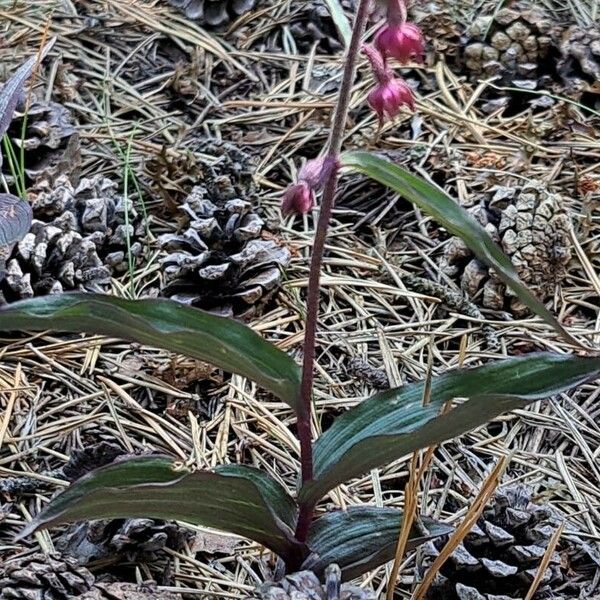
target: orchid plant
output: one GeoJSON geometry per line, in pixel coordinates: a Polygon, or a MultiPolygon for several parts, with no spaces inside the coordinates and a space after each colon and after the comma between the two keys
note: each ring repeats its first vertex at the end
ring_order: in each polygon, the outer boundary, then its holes
{"type": "MultiPolygon", "coordinates": [[[[280,557],[288,571],[306,567],[321,575],[329,563],[338,563],[345,578],[353,578],[393,558],[402,522],[402,511],[387,507],[363,506],[322,513],[317,504],[338,485],[417,450],[438,444],[483,424],[502,413],[566,390],[600,374],[599,354],[581,345],[519,279],[512,265],[481,225],[435,185],[370,152],[341,152],[352,88],[362,49],[374,71],[374,87],[367,98],[380,123],[416,105],[412,89],[392,71],[391,59],[403,63],[421,58],[424,43],[418,27],[408,22],[404,0],[383,1],[386,17],[372,44],[365,44],[364,38],[370,11],[369,0],[359,1],[345,59],[341,86],[326,148],[320,157],[307,162],[282,198],[282,213],[310,213],[320,197],[319,213],[311,256],[302,365],[244,325],[167,300],[132,300],[95,294],[68,294],[22,301],[0,311],[0,330],[53,330],[102,334],[179,352],[249,378],[289,405],[295,414],[300,448],[300,475],[295,495],[267,472],[242,465],[223,465],[211,470],[201,470],[167,456],[130,457],[93,471],[71,485],[34,518],[22,535],[62,523],[84,519],[140,517],[175,519],[235,533],[258,542],[280,557]],[[313,385],[321,272],[326,238],[342,167],[366,174],[426,211],[451,233],[458,236],[512,288],[522,301],[578,350],[578,354],[536,353],[467,369],[461,369],[379,393],[344,413],[315,441],[311,425],[313,385]]],[[[410,532],[408,549],[450,530],[448,526],[423,517],[410,532]]],[[[0,93],[0,107],[7,107],[3,94],[12,89],[8,82],[0,93]]]]}

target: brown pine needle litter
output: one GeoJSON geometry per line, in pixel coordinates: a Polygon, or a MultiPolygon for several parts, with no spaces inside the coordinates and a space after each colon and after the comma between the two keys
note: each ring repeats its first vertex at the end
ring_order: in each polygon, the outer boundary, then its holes
{"type": "MultiPolygon", "coordinates": [[[[173,227],[171,209],[201,178],[203,165],[220,162],[209,138],[237,144],[254,156],[262,210],[276,237],[293,252],[283,287],[266,311],[251,323],[256,330],[299,359],[313,217],[281,219],[278,198],[304,157],[313,157],[326,140],[328,116],[340,78],[341,56],[300,50],[288,27],[297,3],[287,0],[267,0],[255,13],[232,26],[226,37],[205,31],[159,0],[87,0],[81,1],[32,0],[0,3],[0,81],[41,46],[43,38],[57,37],[56,45],[33,89],[37,98],[53,98],[71,110],[79,124],[82,142],[82,176],[101,173],[123,184],[123,153],[130,143],[129,165],[139,182],[150,220],[149,257],[156,257],[155,234],[173,227]]],[[[42,334],[3,340],[0,367],[0,480],[27,477],[40,484],[35,493],[0,497],[0,558],[24,550],[53,550],[61,530],[43,532],[19,546],[13,537],[67,481],[57,473],[75,450],[105,440],[133,452],[162,452],[203,468],[235,461],[263,469],[294,492],[299,448],[287,429],[294,425],[290,409],[242,377],[217,372],[193,360],[110,338],[42,334]]],[[[357,357],[386,373],[393,386],[426,378],[431,355],[431,374],[535,350],[571,351],[548,328],[533,317],[513,318],[502,312],[466,313],[406,284],[408,273],[443,285],[449,281],[436,262],[447,237],[433,221],[401,200],[355,177],[345,178],[325,257],[318,341],[314,433],[329,427],[331,417],[361,402],[375,390],[346,372],[347,356],[357,357]],[[492,348],[485,342],[491,328],[498,343],[492,348]]],[[[414,68],[406,75],[421,83],[416,114],[404,113],[381,130],[378,145],[423,176],[431,177],[461,202],[508,178],[540,180],[560,191],[573,226],[574,256],[566,279],[549,304],[576,337],[596,346],[600,341],[599,279],[600,263],[600,118],[575,103],[562,100],[547,108],[507,114],[482,110],[492,83],[471,84],[442,65],[414,68]]],[[[554,540],[581,539],[595,547],[600,543],[600,479],[596,465],[600,443],[600,388],[591,382],[570,393],[499,418],[487,426],[426,452],[418,464],[412,455],[337,488],[323,501],[331,510],[364,503],[413,509],[415,514],[433,516],[457,527],[452,542],[458,544],[500,481],[527,483],[565,518],[565,529],[554,540]]],[[[184,592],[199,598],[244,598],[276,571],[276,559],[255,543],[191,526],[192,536],[183,549],[166,551],[159,565],[140,561],[131,568],[140,581],[154,579],[160,592],[184,592]]],[[[397,573],[384,566],[365,576],[360,583],[375,588],[381,598],[392,587],[395,598],[409,599],[419,578],[419,552],[405,552],[404,537],[398,542],[397,573]]],[[[363,105],[369,81],[363,76],[356,81],[346,147],[373,149],[378,123],[363,105]]],[[[135,292],[141,296],[161,275],[154,259],[135,272],[135,292]]],[[[128,293],[128,276],[113,282],[113,293],[128,293]]],[[[414,598],[422,598],[434,569],[417,587],[414,598]]],[[[135,186],[129,188],[133,204],[140,202],[135,186]]]]}

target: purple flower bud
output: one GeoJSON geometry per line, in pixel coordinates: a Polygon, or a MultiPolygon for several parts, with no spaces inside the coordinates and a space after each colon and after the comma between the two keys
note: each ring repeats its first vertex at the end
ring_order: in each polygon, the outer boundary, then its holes
{"type": "Polygon", "coordinates": [[[293,213],[304,214],[308,213],[313,207],[315,198],[314,193],[309,185],[304,181],[291,185],[287,188],[284,194],[281,207],[282,213],[286,216],[293,213]]]}
{"type": "Polygon", "coordinates": [[[314,191],[320,190],[324,185],[328,177],[332,174],[333,170],[338,168],[338,162],[330,157],[321,157],[307,161],[298,174],[298,178],[300,182],[304,182],[314,191]]]}
{"type": "Polygon", "coordinates": [[[363,45],[363,51],[369,59],[378,84],[369,94],[367,99],[370,106],[377,114],[381,124],[386,116],[392,118],[396,116],[402,106],[407,106],[414,110],[415,104],[412,90],[405,81],[399,78],[395,77],[393,72],[386,66],[384,58],[377,49],[369,45],[363,45]]]}
{"type": "Polygon", "coordinates": [[[390,118],[394,118],[398,113],[402,106],[407,106],[414,110],[415,106],[413,93],[411,89],[405,81],[397,78],[392,78],[386,83],[378,85],[368,96],[368,102],[371,107],[377,114],[381,123],[383,122],[386,115],[390,118]]]}

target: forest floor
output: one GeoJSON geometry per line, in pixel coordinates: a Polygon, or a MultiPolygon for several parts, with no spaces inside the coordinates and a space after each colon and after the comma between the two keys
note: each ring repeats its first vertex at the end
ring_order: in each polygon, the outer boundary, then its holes
{"type": "MultiPolygon", "coordinates": [[[[316,214],[282,219],[279,206],[282,191],[295,176],[302,159],[316,156],[328,137],[327,123],[340,81],[343,48],[334,27],[317,45],[294,34],[289,25],[301,11],[293,1],[266,0],[224,32],[205,30],[165,3],[124,0],[10,2],[0,0],[0,82],[40,47],[42,40],[57,36],[56,44],[33,86],[36,99],[57,101],[69,110],[80,138],[79,178],[101,175],[113,181],[143,219],[143,259],[112,280],[105,291],[132,298],[156,293],[163,277],[159,236],[178,229],[178,207],[210,167],[230,169],[226,154],[234,147],[252,176],[251,195],[265,226],[260,236],[290,251],[280,288],[249,319],[251,327],[300,360],[308,266],[316,214]]],[[[162,452],[209,467],[232,461],[261,467],[293,490],[298,469],[298,443],[292,435],[293,417],[288,407],[257,389],[253,383],[190,359],[112,339],[87,336],[41,334],[3,340],[0,367],[0,558],[37,551],[84,552],[62,527],[15,543],[14,536],[67,482],[62,469],[75,450],[106,442],[128,452],[162,452]]],[[[314,430],[319,433],[339,414],[374,392],[373,384],[395,386],[452,369],[539,350],[573,351],[536,317],[482,307],[481,296],[473,298],[479,312],[469,315],[430,288],[426,293],[408,274],[441,283],[446,290],[456,283],[440,265],[450,238],[440,226],[403,200],[355,175],[344,178],[327,244],[319,325],[314,430]]],[[[383,150],[467,206],[492,187],[541,182],[556,194],[571,224],[568,241],[572,261],[546,303],[573,334],[593,345],[600,344],[600,111],[565,98],[530,103],[547,95],[521,91],[509,111],[489,110],[489,101],[516,95],[493,82],[473,83],[432,56],[404,72],[417,87],[416,112],[405,112],[380,130],[364,99],[370,84],[365,64],[353,90],[351,118],[345,144],[346,149],[383,150]]],[[[436,448],[419,490],[419,512],[458,525],[496,462],[508,456],[503,484],[529,484],[536,502],[549,504],[568,520],[567,535],[597,549],[600,542],[600,387],[593,383],[510,414],[436,448]]],[[[88,567],[123,581],[155,581],[161,593],[187,591],[196,597],[243,598],[273,574],[275,560],[255,543],[189,526],[190,535],[157,551],[144,551],[141,542],[166,529],[164,523],[141,523],[123,552],[116,551],[112,532],[98,534],[88,567]]],[[[410,456],[335,489],[322,504],[322,510],[364,503],[402,508],[410,467],[410,456]]],[[[420,573],[420,554],[412,551],[403,562],[397,598],[408,598],[420,573]]],[[[382,595],[391,567],[384,565],[359,581],[382,595]]]]}

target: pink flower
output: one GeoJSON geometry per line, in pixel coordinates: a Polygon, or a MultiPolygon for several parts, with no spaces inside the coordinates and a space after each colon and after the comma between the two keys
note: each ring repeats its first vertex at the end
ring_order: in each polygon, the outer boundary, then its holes
{"type": "Polygon", "coordinates": [[[378,50],[385,56],[390,56],[402,63],[406,63],[412,60],[421,61],[424,50],[424,41],[421,31],[416,25],[406,22],[396,24],[391,22],[382,27],[376,35],[374,43],[378,50]]]}
{"type": "Polygon", "coordinates": [[[402,106],[407,106],[414,110],[415,104],[412,90],[405,81],[399,78],[395,77],[393,72],[386,66],[384,58],[377,49],[369,45],[363,45],[363,51],[369,59],[378,85],[370,92],[367,99],[369,104],[377,114],[381,125],[385,117],[394,118],[398,113],[402,106]]]}
{"type": "Polygon", "coordinates": [[[393,78],[386,83],[380,84],[368,95],[368,102],[371,107],[377,114],[381,124],[386,114],[390,118],[394,118],[398,113],[402,106],[407,106],[414,110],[415,106],[413,92],[403,79],[393,78]]]}
{"type": "Polygon", "coordinates": [[[304,214],[308,213],[313,207],[315,199],[314,193],[310,186],[304,181],[291,185],[287,188],[284,194],[281,207],[282,213],[286,216],[293,213],[304,214]]]}

